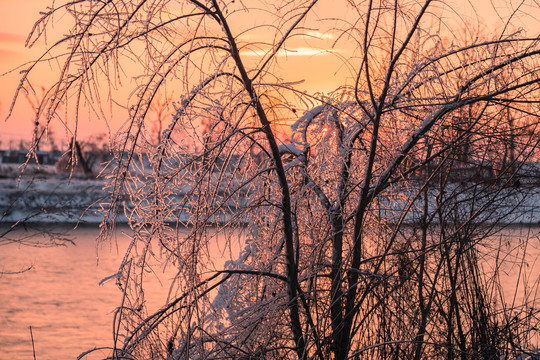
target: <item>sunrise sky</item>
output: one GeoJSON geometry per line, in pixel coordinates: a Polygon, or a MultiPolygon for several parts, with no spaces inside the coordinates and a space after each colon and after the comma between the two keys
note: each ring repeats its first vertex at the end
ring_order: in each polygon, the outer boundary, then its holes
{"type": "MultiPolygon", "coordinates": [[[[19,98],[12,116],[6,123],[5,119],[20,77],[18,66],[35,58],[45,50],[44,43],[38,43],[32,50],[24,47],[25,40],[39,14],[51,2],[47,0],[0,0],[0,148],[7,148],[10,140],[31,139],[33,126],[32,109],[27,99],[23,96],[19,98]]],[[[327,92],[346,82],[351,73],[343,64],[343,60],[355,50],[344,47],[330,48],[333,40],[324,29],[331,21],[322,23],[321,19],[333,18],[342,19],[347,17],[350,9],[336,0],[320,0],[306,23],[311,29],[308,37],[290,47],[289,51],[280,53],[278,71],[283,71],[280,75],[290,81],[304,80],[303,89],[312,92],[318,91],[327,92]]],[[[471,2],[462,0],[455,0],[452,5],[441,10],[441,16],[448,19],[459,16],[461,23],[481,23],[488,34],[501,30],[501,19],[506,19],[522,1],[510,0],[483,0],[471,2]],[[475,4],[476,11],[471,10],[471,3],[475,4]]],[[[127,115],[116,109],[114,115],[107,125],[95,122],[91,115],[79,121],[79,135],[83,138],[99,133],[114,133],[127,119],[127,115]]],[[[514,24],[525,29],[529,36],[538,36],[540,29],[540,4],[535,0],[531,0],[514,24]]],[[[38,79],[34,78],[34,83],[46,85],[52,82],[50,70],[41,72],[38,79]]],[[[52,130],[59,139],[70,137],[61,124],[53,124],[52,130]]],[[[262,55],[255,51],[243,53],[244,57],[256,57],[262,55]]],[[[260,14],[250,14],[249,21],[256,22],[265,19],[256,19],[260,14]]],[[[435,5],[434,9],[441,9],[435,5]]]]}

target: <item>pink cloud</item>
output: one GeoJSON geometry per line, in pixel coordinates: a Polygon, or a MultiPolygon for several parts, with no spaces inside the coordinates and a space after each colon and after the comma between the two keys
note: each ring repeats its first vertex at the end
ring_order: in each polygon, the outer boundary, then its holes
{"type": "Polygon", "coordinates": [[[17,43],[24,44],[26,37],[22,35],[18,34],[10,33],[0,32],[0,43],[17,43]]]}

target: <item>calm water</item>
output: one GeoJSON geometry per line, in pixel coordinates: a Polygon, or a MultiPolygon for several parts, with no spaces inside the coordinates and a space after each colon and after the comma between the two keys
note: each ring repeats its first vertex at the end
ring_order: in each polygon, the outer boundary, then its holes
{"type": "MultiPolygon", "coordinates": [[[[0,360],[33,359],[31,338],[29,327],[32,326],[37,360],[60,359],[74,359],[84,351],[101,346],[110,346],[112,342],[112,313],[121,300],[121,294],[113,282],[99,286],[100,280],[116,272],[124,251],[128,244],[128,238],[119,230],[116,236],[118,247],[107,245],[100,250],[98,263],[95,240],[99,230],[91,228],[82,228],[70,233],[76,245],[47,248],[22,247],[18,245],[0,246],[0,272],[12,271],[32,266],[31,270],[15,275],[0,275],[0,360]]],[[[511,298],[516,291],[518,299],[527,296],[520,284],[515,292],[518,277],[527,279],[531,283],[538,280],[540,273],[538,238],[533,236],[526,249],[527,265],[521,268],[517,265],[523,257],[525,248],[520,238],[530,231],[522,227],[508,230],[501,239],[506,249],[513,249],[514,254],[506,259],[516,263],[502,268],[500,273],[507,298],[511,298]]],[[[153,307],[159,307],[166,297],[168,289],[156,282],[151,290],[155,297],[153,307]]],[[[489,256],[486,260],[487,272],[495,256],[493,252],[488,252],[489,256]]],[[[106,355],[97,353],[91,359],[101,358],[106,355]]]]}
{"type": "Polygon", "coordinates": [[[108,248],[101,250],[97,261],[95,239],[98,233],[96,229],[82,228],[70,233],[76,245],[71,245],[47,248],[38,248],[15,245],[2,246],[0,254],[0,271],[13,271],[32,266],[31,270],[15,275],[0,275],[0,359],[33,359],[32,346],[29,327],[32,326],[33,335],[37,359],[74,359],[82,352],[97,346],[109,345],[112,331],[111,313],[122,296],[112,282],[99,286],[100,280],[115,272],[121,258],[120,254],[126,247],[128,242],[126,236],[118,235],[119,252],[108,248]]]}

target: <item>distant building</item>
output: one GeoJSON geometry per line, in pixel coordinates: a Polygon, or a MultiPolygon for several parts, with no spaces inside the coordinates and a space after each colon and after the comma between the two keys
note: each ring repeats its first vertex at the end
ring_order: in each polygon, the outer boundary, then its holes
{"type": "MultiPolygon", "coordinates": [[[[28,151],[24,150],[0,150],[0,164],[17,164],[19,165],[24,163],[27,161],[28,151]]],[[[61,156],[63,154],[59,151],[54,151],[50,152],[46,151],[37,151],[35,155],[37,156],[32,156],[29,161],[29,164],[36,164],[36,157],[37,157],[37,162],[41,165],[54,165],[61,156]]]]}

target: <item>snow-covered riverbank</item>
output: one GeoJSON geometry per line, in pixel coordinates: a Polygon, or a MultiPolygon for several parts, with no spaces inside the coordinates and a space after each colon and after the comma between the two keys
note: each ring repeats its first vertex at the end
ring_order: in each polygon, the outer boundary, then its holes
{"type": "Polygon", "coordinates": [[[0,179],[0,222],[11,223],[19,221],[53,223],[97,223],[101,222],[101,216],[98,212],[100,199],[103,199],[106,193],[103,189],[103,180],[74,179],[47,177],[31,179],[24,178],[19,181],[15,179],[0,179]]]}
{"type": "MultiPolygon", "coordinates": [[[[40,223],[64,223],[68,224],[83,223],[93,224],[100,223],[104,214],[100,202],[107,201],[108,192],[104,189],[104,180],[70,178],[49,175],[34,178],[25,176],[20,180],[9,178],[0,179],[0,223],[14,223],[20,221],[40,223]]],[[[495,190],[490,186],[474,186],[465,190],[459,185],[450,185],[446,190],[452,203],[446,207],[450,206],[453,211],[461,213],[462,218],[473,216],[473,221],[513,224],[540,224],[540,187],[530,187],[526,190],[511,188],[495,190]],[[493,195],[497,199],[492,203],[493,195]],[[478,210],[478,215],[473,215],[478,210]]],[[[423,205],[423,196],[417,197],[412,207],[407,204],[418,190],[413,187],[407,190],[401,189],[393,189],[393,196],[381,196],[377,203],[379,207],[378,212],[381,217],[391,221],[399,221],[404,209],[410,208],[402,222],[413,224],[420,218],[423,205]]],[[[182,204],[183,209],[175,220],[187,221],[189,217],[189,206],[182,199],[183,194],[176,194],[175,203],[182,204]]],[[[431,211],[437,207],[437,194],[433,192],[428,194],[428,206],[431,211]]],[[[125,214],[121,213],[116,217],[118,223],[128,223],[125,214]]],[[[219,218],[218,222],[228,221],[226,218],[219,218]]],[[[229,209],[233,211],[235,204],[230,204],[229,209]]]]}

